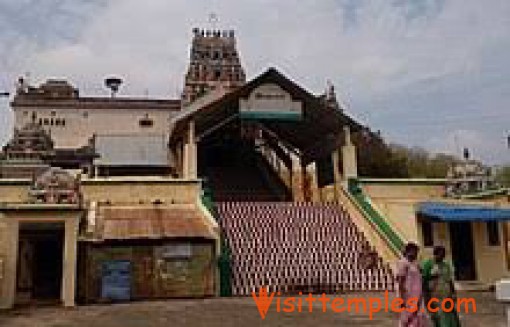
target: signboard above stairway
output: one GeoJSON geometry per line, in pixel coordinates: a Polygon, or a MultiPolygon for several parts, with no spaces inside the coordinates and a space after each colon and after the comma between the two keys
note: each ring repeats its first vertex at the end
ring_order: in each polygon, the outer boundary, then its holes
{"type": "Polygon", "coordinates": [[[279,85],[272,83],[267,83],[259,86],[251,92],[247,99],[239,98],[239,111],[242,119],[260,119],[283,120],[298,120],[302,118],[303,106],[301,101],[294,101],[289,93],[282,89],[279,85]]]}

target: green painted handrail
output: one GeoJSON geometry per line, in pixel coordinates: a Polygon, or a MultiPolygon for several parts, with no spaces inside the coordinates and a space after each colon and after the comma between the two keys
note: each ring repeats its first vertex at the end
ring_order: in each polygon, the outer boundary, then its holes
{"type": "Polygon", "coordinates": [[[216,221],[218,221],[218,217],[213,200],[212,191],[211,189],[203,184],[202,185],[202,189],[201,200],[203,204],[209,211],[216,221]]]}
{"type": "MultiPolygon", "coordinates": [[[[223,233],[221,233],[221,248],[217,263],[218,265],[220,277],[219,279],[220,285],[220,296],[225,297],[232,296],[232,292],[231,263],[231,250],[225,237],[223,233]]],[[[201,196],[201,200],[203,204],[217,222],[220,218],[213,200],[212,190],[209,187],[202,185],[203,191],[201,196]]]]}
{"type": "Polygon", "coordinates": [[[394,251],[401,252],[405,245],[405,242],[394,230],[388,223],[384,217],[374,208],[360,186],[356,179],[348,179],[348,190],[352,197],[362,209],[362,213],[372,224],[376,225],[379,230],[385,237],[390,244],[394,251]]]}
{"type": "Polygon", "coordinates": [[[231,250],[227,243],[225,238],[222,237],[221,253],[218,259],[218,264],[220,275],[220,296],[225,297],[232,296],[232,281],[231,254],[231,250]]]}
{"type": "Polygon", "coordinates": [[[498,195],[505,195],[509,194],[510,190],[509,188],[501,188],[497,189],[494,189],[481,191],[472,193],[462,194],[458,198],[465,199],[482,199],[498,195]]]}

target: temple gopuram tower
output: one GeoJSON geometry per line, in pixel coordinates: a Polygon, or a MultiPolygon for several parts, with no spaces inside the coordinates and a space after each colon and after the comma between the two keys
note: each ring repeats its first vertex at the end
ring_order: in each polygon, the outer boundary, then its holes
{"type": "Polygon", "coordinates": [[[183,105],[187,105],[208,92],[218,87],[222,87],[228,91],[243,85],[246,79],[244,70],[241,65],[238,52],[236,46],[236,40],[233,30],[224,31],[216,30],[202,30],[194,27],[193,32],[193,37],[190,54],[190,64],[185,79],[184,89],[182,95],[183,105]]]}

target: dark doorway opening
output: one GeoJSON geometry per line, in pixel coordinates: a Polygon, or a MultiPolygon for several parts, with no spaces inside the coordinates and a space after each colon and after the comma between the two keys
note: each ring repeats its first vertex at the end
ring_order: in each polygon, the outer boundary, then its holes
{"type": "Polygon", "coordinates": [[[64,223],[21,223],[20,228],[18,255],[17,280],[17,304],[27,304],[31,303],[40,304],[55,304],[60,302],[61,292],[63,261],[64,237],[64,223]]]}
{"type": "Polygon", "coordinates": [[[473,240],[472,227],[469,222],[456,222],[449,224],[450,236],[453,262],[456,280],[465,281],[476,280],[476,268],[475,264],[473,240]]]}

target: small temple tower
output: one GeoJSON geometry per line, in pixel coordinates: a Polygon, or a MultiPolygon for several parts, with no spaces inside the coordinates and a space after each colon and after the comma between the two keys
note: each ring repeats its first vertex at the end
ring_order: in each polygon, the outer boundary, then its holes
{"type": "Polygon", "coordinates": [[[236,88],[244,84],[246,79],[244,70],[241,65],[236,46],[236,42],[233,30],[224,31],[216,30],[202,30],[194,27],[192,44],[190,54],[190,64],[185,79],[185,83],[182,98],[183,104],[186,105],[215,88],[221,87],[228,91],[236,88]]]}

